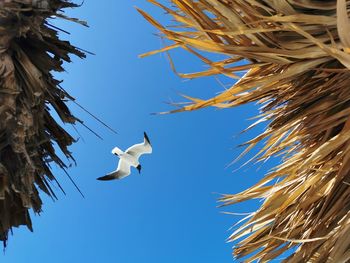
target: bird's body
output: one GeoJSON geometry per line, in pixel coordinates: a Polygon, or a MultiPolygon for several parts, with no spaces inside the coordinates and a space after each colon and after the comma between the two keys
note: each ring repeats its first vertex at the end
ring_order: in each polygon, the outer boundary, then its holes
{"type": "Polygon", "coordinates": [[[144,131],[144,142],[142,143],[136,144],[128,148],[125,152],[117,147],[113,148],[112,153],[116,155],[120,158],[118,166],[116,170],[110,173],[105,176],[97,178],[97,180],[106,180],[121,179],[131,174],[131,166],[137,168],[140,174],[141,168],[139,161],[139,157],[143,154],[152,153],[152,147],[149,139],[146,133],[144,131]]]}

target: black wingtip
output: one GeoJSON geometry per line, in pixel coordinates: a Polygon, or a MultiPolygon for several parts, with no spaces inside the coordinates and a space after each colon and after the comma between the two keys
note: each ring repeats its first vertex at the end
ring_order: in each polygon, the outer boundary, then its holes
{"type": "Polygon", "coordinates": [[[105,175],[107,176],[103,176],[96,179],[98,180],[103,181],[106,181],[114,179],[114,177],[109,175],[105,175]]]}
{"type": "Polygon", "coordinates": [[[144,137],[149,144],[151,144],[151,143],[148,136],[147,135],[145,131],[144,133],[144,137]]]}

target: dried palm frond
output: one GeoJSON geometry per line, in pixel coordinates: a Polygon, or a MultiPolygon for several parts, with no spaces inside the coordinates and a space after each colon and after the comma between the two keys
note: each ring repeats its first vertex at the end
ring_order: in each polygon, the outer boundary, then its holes
{"type": "MultiPolygon", "coordinates": [[[[57,181],[49,168],[52,161],[64,170],[67,166],[57,155],[53,145],[56,143],[66,157],[74,160],[67,147],[75,141],[55,120],[50,113],[49,105],[55,110],[62,121],[66,123],[74,123],[78,121],[69,110],[65,102],[68,99],[74,99],[59,86],[60,82],[51,75],[50,71],[63,71],[62,65],[63,61],[70,62],[69,54],[85,57],[83,53],[69,43],[58,38],[57,28],[49,24],[48,17],[61,17],[67,19],[61,12],[62,8],[75,7],[76,5],[67,1],[59,0],[0,0],[0,238],[6,246],[9,231],[13,226],[25,225],[32,231],[31,220],[28,211],[32,208],[35,213],[40,213],[42,203],[38,190],[42,190],[51,197],[57,198],[50,185],[50,181],[57,181]]],[[[77,22],[82,22],[72,19],[77,22]]]]}
{"type": "Polygon", "coordinates": [[[144,55],[181,48],[195,55],[210,67],[207,71],[180,75],[191,78],[221,74],[238,79],[231,87],[218,95],[206,100],[188,97],[192,103],[174,112],[194,110],[209,106],[228,108],[255,101],[263,105],[259,122],[269,120],[267,130],[247,143],[248,150],[262,140],[265,144],[254,159],[260,161],[275,155],[283,155],[283,161],[254,186],[238,194],[226,194],[220,199],[226,205],[258,198],[265,200],[260,208],[230,236],[231,242],[240,239],[234,249],[234,257],[246,257],[247,263],[258,259],[263,262],[275,259],[290,248],[296,250],[287,258],[287,262],[345,262],[350,259],[350,65],[350,1],[340,0],[336,1],[286,0],[275,1],[259,0],[172,0],[172,9],[153,0],[149,1],[162,8],[176,20],[176,26],[164,27],[141,9],[141,14],[167,38],[175,43],[165,48],[144,55]],[[214,62],[205,56],[205,52],[224,54],[229,57],[214,62]],[[246,74],[239,78],[237,73],[246,69],[246,74]]]}

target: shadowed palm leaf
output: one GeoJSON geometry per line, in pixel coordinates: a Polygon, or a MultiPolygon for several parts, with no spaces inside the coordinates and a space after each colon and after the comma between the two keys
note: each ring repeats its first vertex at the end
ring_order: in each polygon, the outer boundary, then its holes
{"type": "Polygon", "coordinates": [[[32,227],[28,211],[31,207],[36,213],[40,213],[42,203],[38,192],[38,188],[50,196],[56,198],[55,194],[50,186],[50,181],[56,180],[50,169],[49,163],[53,162],[65,170],[65,165],[55,153],[53,143],[56,143],[65,156],[72,159],[71,153],[66,148],[75,141],[54,119],[50,112],[49,105],[55,110],[63,122],[73,124],[78,120],[71,114],[64,101],[72,98],[59,86],[60,82],[54,79],[50,71],[63,71],[62,61],[70,62],[69,53],[84,57],[84,54],[67,42],[59,39],[55,27],[50,25],[47,18],[54,16],[63,17],[62,8],[77,6],[66,1],[56,0],[37,1],[17,0],[0,1],[0,239],[6,244],[8,232],[13,226],[26,225],[31,231],[32,227]]]}

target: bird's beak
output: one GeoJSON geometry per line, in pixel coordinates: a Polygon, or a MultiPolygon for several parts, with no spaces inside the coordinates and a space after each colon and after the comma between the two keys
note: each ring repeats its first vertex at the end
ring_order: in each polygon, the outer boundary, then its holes
{"type": "Polygon", "coordinates": [[[141,165],[140,164],[136,167],[140,175],[141,171],[141,165]]]}

